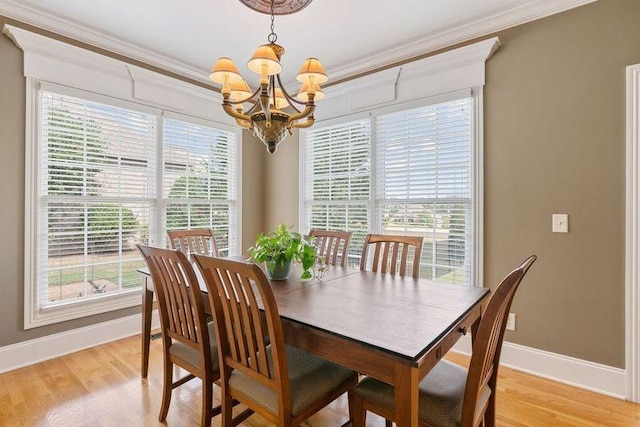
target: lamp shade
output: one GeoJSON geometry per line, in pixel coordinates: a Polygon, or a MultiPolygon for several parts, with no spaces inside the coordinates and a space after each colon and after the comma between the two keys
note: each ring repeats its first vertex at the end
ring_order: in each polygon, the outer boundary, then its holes
{"type": "Polygon", "coordinates": [[[321,84],[329,80],[325,72],[323,67],[320,62],[317,58],[307,58],[304,62],[297,76],[297,80],[303,83],[309,81],[310,77],[314,77],[314,82],[320,84],[321,84]]]}
{"type": "Polygon", "coordinates": [[[247,82],[243,78],[243,80],[238,81],[231,84],[230,93],[231,100],[238,101],[246,99],[252,95],[253,93],[247,82]]]}
{"type": "Polygon", "coordinates": [[[267,75],[269,76],[277,74],[282,71],[282,67],[275,53],[270,45],[260,45],[247,65],[250,70],[262,76],[262,66],[267,65],[267,75]]]}
{"type": "Polygon", "coordinates": [[[220,57],[214,66],[212,71],[209,77],[213,81],[217,83],[223,84],[227,76],[229,84],[243,80],[237,68],[231,59],[227,57],[220,57]]]}
{"type": "MultiPolygon", "coordinates": [[[[303,102],[307,102],[309,97],[308,98],[308,94],[309,82],[304,82],[295,98],[303,102]]],[[[324,93],[321,88],[316,82],[313,86],[315,93],[314,101],[319,101],[325,97],[324,93]]]]}

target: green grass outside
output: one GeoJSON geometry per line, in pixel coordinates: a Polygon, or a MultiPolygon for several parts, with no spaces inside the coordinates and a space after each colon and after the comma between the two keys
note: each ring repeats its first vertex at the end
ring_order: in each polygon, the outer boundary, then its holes
{"type": "MultiPolygon", "coordinates": [[[[57,287],[75,283],[80,283],[84,282],[84,267],[68,269],[49,272],[48,279],[49,287],[57,287]]],[[[131,288],[140,287],[142,283],[141,275],[136,270],[144,265],[141,263],[128,263],[123,266],[122,279],[122,286],[125,288],[131,288]]],[[[89,273],[89,280],[107,280],[113,283],[119,283],[119,277],[117,265],[106,265],[104,266],[95,266],[89,273]]]]}

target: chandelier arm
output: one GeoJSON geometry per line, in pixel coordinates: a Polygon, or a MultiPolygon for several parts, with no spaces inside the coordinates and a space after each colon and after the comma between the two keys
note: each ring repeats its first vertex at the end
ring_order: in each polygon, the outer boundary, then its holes
{"type": "Polygon", "coordinates": [[[290,96],[286,90],[285,90],[284,86],[281,81],[279,73],[277,76],[277,80],[279,85],[282,90],[285,97],[290,103],[292,108],[294,108],[297,112],[301,112],[292,104],[294,103],[302,106],[306,105],[306,103],[298,100],[290,96]]]}
{"type": "Polygon", "coordinates": [[[302,103],[296,100],[289,96],[289,95],[286,91],[281,85],[280,87],[285,98],[289,101],[289,105],[296,113],[300,113],[302,111],[299,109],[293,104],[294,102],[300,104],[305,105],[305,103],[302,103]]]}
{"type": "Polygon", "coordinates": [[[275,81],[274,76],[271,76],[270,78],[270,82],[269,89],[271,90],[270,99],[274,100],[273,101],[273,106],[276,110],[277,108],[276,89],[275,85],[275,81]]]}
{"type": "Polygon", "coordinates": [[[288,127],[290,127],[296,122],[299,120],[309,116],[312,115],[315,109],[315,106],[312,99],[310,99],[305,108],[302,112],[293,115],[289,117],[287,124],[288,127]]]}
{"type": "Polygon", "coordinates": [[[235,120],[235,121],[238,126],[251,130],[253,127],[251,124],[251,123],[238,119],[235,120]]]}
{"type": "Polygon", "coordinates": [[[259,86],[251,95],[246,98],[242,100],[236,101],[228,100],[229,103],[233,105],[243,104],[252,100],[260,93],[261,88],[259,86]]]}
{"type": "Polygon", "coordinates": [[[260,104],[258,100],[255,100],[251,106],[251,108],[244,113],[250,116],[258,110],[260,106],[260,104]]]}
{"type": "Polygon", "coordinates": [[[312,126],[314,124],[315,120],[313,114],[308,117],[306,121],[302,122],[295,122],[291,124],[290,128],[308,128],[312,126]]]}
{"type": "Polygon", "coordinates": [[[259,100],[255,100],[251,107],[245,114],[246,114],[249,116],[253,115],[253,114],[259,110],[261,104],[260,104],[259,100]]]}
{"type": "Polygon", "coordinates": [[[247,122],[251,122],[251,118],[247,115],[236,111],[233,108],[228,102],[223,102],[222,106],[224,111],[233,118],[247,122]]]}

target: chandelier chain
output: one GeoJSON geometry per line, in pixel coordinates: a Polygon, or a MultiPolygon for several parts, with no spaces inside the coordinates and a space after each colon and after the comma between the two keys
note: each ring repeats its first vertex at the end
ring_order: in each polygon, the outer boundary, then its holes
{"type": "Polygon", "coordinates": [[[274,19],[275,21],[274,12],[274,6],[275,0],[272,0],[271,5],[271,27],[270,25],[271,32],[268,37],[268,41],[271,43],[275,43],[277,40],[277,34],[275,34],[274,27],[274,19]]]}

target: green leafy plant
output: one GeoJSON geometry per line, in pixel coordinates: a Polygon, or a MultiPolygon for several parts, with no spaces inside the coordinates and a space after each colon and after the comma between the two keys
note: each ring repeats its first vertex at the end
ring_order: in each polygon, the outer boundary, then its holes
{"type": "Polygon", "coordinates": [[[285,224],[279,224],[275,231],[268,234],[259,234],[256,240],[255,246],[249,248],[250,257],[254,262],[263,263],[272,275],[279,264],[283,268],[287,263],[294,262],[299,262],[303,268],[302,279],[307,279],[312,277],[310,270],[314,264],[316,255],[314,246],[310,243],[308,239],[297,232],[291,232],[285,224]]]}

